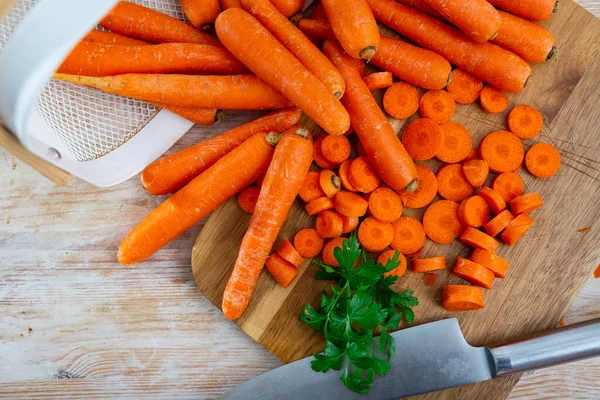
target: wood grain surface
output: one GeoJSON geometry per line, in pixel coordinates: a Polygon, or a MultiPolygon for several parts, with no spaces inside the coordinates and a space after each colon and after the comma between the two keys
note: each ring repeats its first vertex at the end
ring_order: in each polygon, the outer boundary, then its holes
{"type": "MultiPolygon", "coordinates": [[[[57,187],[0,148],[0,180],[5,188],[0,194],[0,398],[213,398],[239,383],[281,365],[280,361],[225,318],[198,290],[190,269],[190,250],[202,224],[185,233],[146,263],[124,268],[116,262],[116,248],[125,234],[162,200],[144,192],[137,177],[111,189],[100,189],[76,179],[64,187],[57,187]]],[[[573,93],[588,99],[581,104],[567,103],[545,133],[568,158],[559,175],[579,169],[572,184],[566,184],[550,196],[563,198],[557,205],[539,210],[536,216],[536,225],[546,218],[547,225],[555,218],[568,219],[571,211],[583,207],[597,210],[597,203],[587,204],[585,197],[599,193],[583,190],[599,180],[600,146],[597,141],[584,142],[583,137],[598,126],[598,56],[593,70],[588,69],[573,93]],[[579,125],[583,115],[588,120],[595,115],[586,128],[579,125]]],[[[519,290],[540,292],[540,297],[531,305],[532,325],[544,321],[549,326],[564,314],[566,302],[553,306],[555,314],[535,315],[536,305],[561,295],[529,281],[539,274],[559,277],[565,266],[582,261],[590,271],[600,260],[597,237],[593,251],[583,252],[600,226],[591,213],[588,219],[572,219],[570,230],[591,226],[593,230],[558,245],[548,237],[551,231],[530,235],[537,245],[555,247],[534,274],[513,273],[512,279],[521,281],[519,290]]],[[[524,375],[511,393],[511,399],[574,398],[600,398],[600,358],[524,375]]],[[[600,316],[600,280],[590,279],[565,314],[567,324],[600,316]]],[[[229,114],[227,122],[213,128],[196,127],[170,150],[176,151],[239,124],[248,114],[229,114]]],[[[495,321],[495,330],[514,330],[515,322],[509,318],[495,321]]],[[[488,392],[485,399],[499,398],[504,392],[488,392]]],[[[585,36],[586,26],[579,26],[572,34],[585,36]]],[[[531,186],[546,193],[547,183],[531,186]]],[[[598,7],[598,1],[587,1],[585,7],[598,7]]],[[[514,308],[517,296],[504,304],[514,308]]],[[[215,250],[224,255],[224,246],[215,250]]],[[[586,67],[579,65],[582,76],[586,67]]],[[[554,32],[557,37],[568,32],[554,32]]],[[[528,326],[516,328],[527,332],[528,326]]],[[[593,53],[594,46],[585,50],[593,53]]]]}

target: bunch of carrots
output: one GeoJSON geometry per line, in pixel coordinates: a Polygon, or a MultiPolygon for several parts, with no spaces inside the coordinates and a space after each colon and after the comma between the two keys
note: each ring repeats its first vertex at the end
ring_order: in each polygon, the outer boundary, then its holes
{"type": "MultiPolygon", "coordinates": [[[[434,270],[445,268],[445,258],[422,259],[418,257],[427,237],[437,243],[449,243],[456,239],[476,248],[470,260],[459,260],[453,271],[475,285],[489,288],[494,277],[504,277],[509,263],[497,256],[496,236],[513,246],[534,222],[528,214],[543,203],[538,194],[524,194],[523,183],[515,172],[523,162],[533,175],[547,179],[560,168],[560,155],[550,144],[538,143],[525,153],[521,140],[535,137],[542,128],[542,115],[530,106],[515,106],[508,116],[508,131],[490,132],[475,150],[468,130],[451,120],[457,105],[478,101],[486,112],[499,113],[509,107],[505,92],[519,92],[531,81],[531,63],[544,62],[557,54],[552,34],[534,22],[548,19],[556,7],[556,0],[321,0],[308,18],[294,24],[305,1],[291,0],[180,0],[189,24],[138,4],[122,1],[99,23],[106,31],[92,30],[61,65],[54,78],[151,103],[199,124],[213,124],[220,116],[219,110],[276,110],[259,118],[179,152],[156,160],[141,173],[143,188],[156,195],[174,193],[132,230],[119,247],[119,261],[127,265],[145,260],[235,194],[242,209],[253,214],[223,297],[223,313],[232,320],[246,310],[263,265],[283,287],[291,284],[305,260],[320,254],[326,263],[336,265],[333,252],[344,236],[355,231],[363,248],[379,255],[380,262],[400,251],[402,263],[393,273],[400,276],[406,271],[406,256],[413,258],[413,272],[426,272],[426,282],[432,283],[434,270]],[[269,256],[280,229],[297,195],[306,203],[306,211],[315,217],[315,228],[304,229],[269,256]],[[411,121],[400,139],[386,118],[408,119],[418,112],[421,118],[411,121]],[[314,120],[327,134],[315,137],[298,123],[303,113],[314,120]],[[415,44],[379,34],[377,22],[388,26],[415,44]],[[435,157],[446,163],[435,174],[423,165],[414,163],[435,157]],[[427,207],[422,221],[402,215],[402,209],[427,207]],[[382,111],[371,92],[385,88],[382,111]],[[381,70],[365,76],[365,61],[381,70]],[[499,174],[490,186],[484,186],[490,171],[499,174]],[[442,200],[431,203],[438,193],[442,200]]],[[[443,306],[456,311],[483,307],[483,292],[475,286],[446,286],[443,306]]]]}

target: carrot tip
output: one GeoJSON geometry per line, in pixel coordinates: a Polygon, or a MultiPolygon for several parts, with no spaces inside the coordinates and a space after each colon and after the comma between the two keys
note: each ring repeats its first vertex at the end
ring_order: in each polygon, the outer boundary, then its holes
{"type": "Polygon", "coordinates": [[[266,136],[267,143],[268,142],[270,145],[275,146],[278,144],[282,137],[282,135],[278,133],[272,132],[266,136]]]}
{"type": "Polygon", "coordinates": [[[297,25],[300,20],[303,19],[304,15],[303,15],[302,11],[300,11],[290,17],[289,20],[295,25],[297,25]]]}
{"type": "Polygon", "coordinates": [[[555,13],[556,13],[560,10],[561,6],[560,2],[561,1],[557,0],[554,7],[552,12],[555,13]]]}
{"type": "Polygon", "coordinates": [[[361,50],[359,54],[361,58],[368,62],[372,59],[375,54],[377,50],[377,46],[369,46],[361,50]]]}
{"type": "Polygon", "coordinates": [[[304,127],[300,127],[295,133],[295,134],[304,138],[308,138],[309,131],[305,128],[304,127]]]}
{"type": "Polygon", "coordinates": [[[419,187],[417,180],[412,180],[404,189],[405,192],[411,193],[415,192],[419,187]]]}
{"type": "Polygon", "coordinates": [[[553,46],[548,55],[546,59],[547,61],[552,60],[558,60],[560,55],[559,49],[555,46],[553,46]]]}
{"type": "Polygon", "coordinates": [[[225,111],[221,110],[217,110],[217,112],[215,116],[215,122],[219,123],[224,121],[226,119],[226,115],[225,111]]]}

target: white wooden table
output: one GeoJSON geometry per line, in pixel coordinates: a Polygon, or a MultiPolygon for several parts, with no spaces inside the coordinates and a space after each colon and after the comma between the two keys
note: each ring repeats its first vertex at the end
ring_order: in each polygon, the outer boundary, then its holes
{"type": "MultiPolygon", "coordinates": [[[[116,262],[116,249],[124,235],[163,199],[146,194],[136,177],[111,189],[98,189],[75,178],[67,187],[56,187],[0,148],[0,181],[4,187],[0,194],[0,398],[90,398],[94,397],[123,398],[213,398],[239,383],[281,365],[277,359],[248,337],[205,299],[196,287],[190,268],[191,247],[201,226],[194,227],[142,265],[123,267],[116,262]]],[[[526,374],[512,392],[511,399],[535,399],[600,398],[600,362],[600,358],[526,374]]],[[[567,324],[600,316],[600,280],[590,279],[564,318],[567,324]]],[[[203,139],[196,128],[184,137],[171,151],[183,148],[203,139]]],[[[600,16],[600,0],[582,1],[581,5],[600,16]]],[[[221,131],[237,124],[235,116],[214,129],[221,131]]]]}

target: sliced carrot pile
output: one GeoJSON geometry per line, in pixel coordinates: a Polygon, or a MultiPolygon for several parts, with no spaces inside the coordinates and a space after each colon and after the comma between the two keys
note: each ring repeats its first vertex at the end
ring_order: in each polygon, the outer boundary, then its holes
{"type": "Polygon", "coordinates": [[[445,199],[459,202],[472,195],[473,191],[473,187],[467,179],[460,164],[448,164],[441,167],[438,171],[436,175],[438,183],[438,194],[445,199]]]}
{"type": "Polygon", "coordinates": [[[481,309],[485,307],[484,297],[484,293],[482,289],[477,287],[464,285],[446,285],[443,289],[442,306],[449,311],[464,311],[481,309]]]}
{"type": "Polygon", "coordinates": [[[477,193],[477,195],[485,199],[492,213],[497,214],[506,209],[507,206],[506,203],[500,194],[488,187],[482,187],[477,193]]]}
{"type": "Polygon", "coordinates": [[[339,264],[334,254],[334,248],[342,248],[343,241],[347,238],[340,237],[331,240],[324,245],[321,255],[323,262],[334,267],[339,267],[339,264]]]}
{"type": "Polygon", "coordinates": [[[470,260],[459,257],[453,270],[454,274],[466,280],[475,285],[483,287],[487,289],[491,289],[495,276],[493,272],[479,264],[470,260]]]}
{"type": "Polygon", "coordinates": [[[241,209],[246,212],[252,214],[254,212],[260,191],[259,187],[253,186],[248,186],[241,191],[238,195],[238,203],[241,209]]]}
{"type": "Polygon", "coordinates": [[[398,195],[392,190],[386,187],[380,187],[371,193],[368,200],[368,210],[372,216],[382,222],[394,222],[401,216],[403,207],[402,206],[402,201],[398,195]]]}
{"type": "Polygon", "coordinates": [[[478,159],[479,157],[478,151],[475,149],[471,149],[469,153],[462,161],[464,163],[468,162],[469,161],[478,159]]]}
{"type": "Polygon", "coordinates": [[[326,210],[321,212],[317,215],[315,228],[318,234],[323,238],[334,238],[338,237],[342,235],[343,227],[343,223],[341,218],[337,212],[333,210],[326,210]]]}
{"type": "Polygon", "coordinates": [[[462,164],[463,172],[465,176],[469,182],[473,187],[479,187],[483,186],[488,176],[489,172],[489,167],[486,161],[482,160],[471,160],[462,164]]]}
{"type": "Polygon", "coordinates": [[[439,125],[433,120],[429,118],[419,118],[410,123],[405,130],[402,136],[402,143],[411,157],[415,160],[427,160],[433,158],[442,148],[444,139],[443,132],[439,125]]]}
{"type": "Polygon", "coordinates": [[[483,82],[479,79],[468,73],[460,69],[455,69],[452,73],[450,82],[447,86],[446,89],[458,104],[469,104],[474,102],[478,99],[483,88],[483,82]]]}
{"type": "Polygon", "coordinates": [[[437,279],[437,275],[433,273],[425,273],[424,276],[424,282],[425,286],[433,286],[435,283],[437,279]]]}
{"type": "Polygon", "coordinates": [[[444,256],[437,256],[439,257],[425,258],[421,258],[413,260],[413,269],[412,267],[413,272],[418,273],[429,272],[437,270],[442,270],[446,269],[446,260],[444,256]]]}
{"type": "Polygon", "coordinates": [[[303,264],[305,260],[297,251],[289,240],[285,240],[278,249],[277,252],[282,258],[298,268],[303,264]]]}
{"type": "Polygon", "coordinates": [[[495,252],[499,245],[497,241],[492,237],[483,232],[471,227],[467,227],[461,235],[459,240],[463,243],[469,246],[476,248],[480,248],[495,252]]]}
{"type": "Polygon", "coordinates": [[[341,163],[339,168],[338,173],[343,188],[349,191],[355,192],[358,190],[350,183],[348,175],[348,171],[353,161],[353,159],[349,159],[341,163]]]}
{"type": "Polygon", "coordinates": [[[508,225],[514,218],[514,216],[508,210],[504,210],[497,215],[493,218],[483,225],[484,230],[491,236],[494,237],[504,230],[508,225]]]}
{"type": "Polygon", "coordinates": [[[491,113],[499,113],[504,111],[508,106],[508,100],[505,94],[501,91],[491,86],[486,86],[481,90],[480,97],[480,102],[481,106],[486,112],[491,113]]]}
{"type": "Polygon", "coordinates": [[[423,165],[417,164],[416,167],[417,173],[417,177],[415,180],[418,186],[417,189],[413,191],[409,191],[405,189],[397,192],[400,197],[401,197],[403,205],[410,208],[420,208],[425,206],[431,202],[435,197],[437,193],[438,187],[437,179],[433,172],[430,169],[423,165]]]}
{"type": "Polygon", "coordinates": [[[304,202],[309,203],[319,198],[326,196],[320,185],[320,173],[311,171],[307,175],[304,182],[299,194],[300,197],[304,202]]]}
{"type": "Polygon", "coordinates": [[[510,246],[512,246],[517,243],[517,242],[533,224],[534,220],[526,214],[521,214],[511,221],[507,227],[502,233],[500,237],[504,242],[510,246]]]}
{"type": "Polygon", "coordinates": [[[369,193],[376,189],[379,185],[381,180],[366,157],[362,156],[354,159],[348,170],[348,177],[351,184],[360,192],[365,193],[369,193]]]}
{"type": "Polygon", "coordinates": [[[324,157],[322,150],[322,144],[325,139],[328,135],[322,135],[314,140],[313,145],[313,154],[314,162],[320,167],[324,169],[328,169],[332,170],[338,168],[339,164],[331,162],[324,157]]]}
{"type": "Polygon", "coordinates": [[[312,201],[305,206],[305,209],[310,216],[315,215],[323,211],[328,210],[334,208],[334,202],[327,197],[321,197],[312,201]]]}
{"type": "Polygon", "coordinates": [[[509,171],[501,174],[494,179],[492,183],[492,189],[502,196],[503,199],[507,202],[523,194],[524,192],[524,184],[521,178],[515,172],[509,171]]]}
{"type": "Polygon", "coordinates": [[[365,83],[370,91],[374,91],[389,87],[393,84],[393,75],[389,72],[385,71],[383,72],[376,72],[364,77],[363,79],[365,83]]]}
{"type": "Polygon", "coordinates": [[[531,193],[529,194],[525,194],[521,196],[515,198],[509,202],[510,209],[514,215],[526,214],[542,206],[544,203],[539,193],[531,193]]]}
{"type": "Polygon", "coordinates": [[[358,194],[352,192],[344,191],[340,191],[335,198],[334,207],[337,211],[343,215],[350,217],[360,217],[366,214],[368,206],[368,202],[362,197],[358,194]]]}
{"type": "Polygon", "coordinates": [[[392,224],[394,232],[394,236],[390,246],[404,254],[410,254],[416,252],[424,245],[426,237],[425,236],[425,232],[420,221],[412,217],[402,216],[392,224]]]}
{"type": "Polygon", "coordinates": [[[486,201],[481,197],[476,195],[463,200],[460,204],[458,211],[458,218],[463,225],[477,228],[485,224],[489,219],[489,207],[486,201]]]}
{"type": "Polygon", "coordinates": [[[397,82],[390,86],[386,91],[383,98],[383,106],[386,112],[392,117],[396,119],[407,119],[414,115],[419,110],[419,94],[415,86],[405,82],[397,82]]]}
{"type": "Polygon", "coordinates": [[[508,261],[502,258],[493,252],[488,250],[480,249],[474,249],[474,250],[471,256],[471,260],[483,266],[488,269],[494,273],[495,277],[500,278],[504,278],[507,272],[510,265],[508,261]]]}
{"type": "Polygon", "coordinates": [[[561,162],[561,158],[560,154],[556,148],[550,144],[544,143],[538,143],[531,147],[527,152],[525,159],[525,164],[528,171],[533,175],[539,178],[549,178],[556,174],[560,168],[561,162]]]}
{"type": "Polygon", "coordinates": [[[302,257],[311,258],[317,256],[321,251],[323,247],[323,240],[318,234],[316,230],[312,228],[306,228],[297,232],[294,238],[294,246],[298,252],[302,257]]]}
{"type": "Polygon", "coordinates": [[[447,92],[443,90],[433,90],[424,94],[421,98],[419,106],[419,112],[422,117],[433,119],[436,123],[441,124],[448,122],[454,114],[456,109],[456,104],[454,98],[447,92]]]}
{"type": "Polygon", "coordinates": [[[357,237],[359,242],[364,249],[370,252],[378,252],[388,247],[394,238],[394,229],[391,223],[379,221],[373,217],[368,217],[359,225],[357,237]]]}
{"type": "Polygon", "coordinates": [[[280,256],[279,254],[275,253],[270,256],[266,259],[265,266],[270,273],[277,282],[282,286],[286,288],[294,281],[297,276],[299,272],[297,268],[287,261],[280,256]]]}
{"type": "Polygon", "coordinates": [[[540,112],[534,108],[528,105],[518,105],[511,110],[508,117],[508,126],[510,131],[520,138],[527,139],[537,136],[543,127],[543,118],[540,112]]]}
{"type": "Polygon", "coordinates": [[[351,151],[351,147],[349,142],[346,136],[342,135],[326,135],[321,144],[321,150],[324,157],[330,162],[335,164],[339,164],[349,158],[351,151]]]}
{"type": "Polygon", "coordinates": [[[471,136],[467,129],[462,125],[454,122],[448,122],[440,126],[443,133],[443,143],[441,149],[436,153],[436,157],[440,160],[447,163],[456,163],[461,161],[468,156],[472,149],[472,141],[471,136]]]}
{"type": "Polygon", "coordinates": [[[441,244],[449,244],[460,235],[464,228],[458,217],[459,204],[449,200],[440,200],[430,205],[423,217],[423,224],[425,232],[430,239],[435,242],[441,244]]]}
{"type": "Polygon", "coordinates": [[[519,168],[523,162],[524,154],[523,146],[521,141],[517,136],[510,132],[506,131],[495,131],[484,137],[480,144],[479,150],[482,159],[487,162],[491,171],[498,173],[513,171],[519,168]]]}
{"type": "Polygon", "coordinates": [[[382,265],[385,266],[388,260],[393,258],[397,252],[399,255],[397,260],[401,263],[398,267],[391,271],[384,274],[384,278],[390,275],[398,276],[399,277],[403,276],[407,269],[407,261],[405,256],[401,253],[396,250],[389,250],[384,252],[378,257],[377,262],[382,265]]]}
{"type": "Polygon", "coordinates": [[[349,217],[338,213],[342,221],[343,226],[342,227],[342,232],[343,234],[352,232],[358,227],[359,223],[359,218],[357,217],[349,217]]]}
{"type": "Polygon", "coordinates": [[[325,195],[330,198],[334,198],[341,189],[341,180],[333,171],[329,170],[322,170],[320,174],[319,181],[320,186],[325,195]]]}

